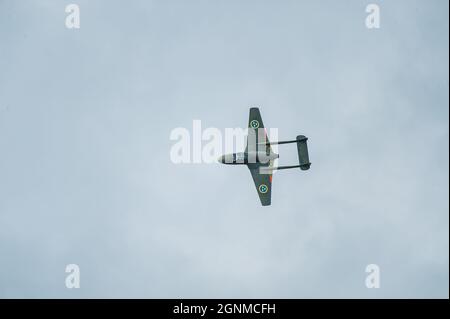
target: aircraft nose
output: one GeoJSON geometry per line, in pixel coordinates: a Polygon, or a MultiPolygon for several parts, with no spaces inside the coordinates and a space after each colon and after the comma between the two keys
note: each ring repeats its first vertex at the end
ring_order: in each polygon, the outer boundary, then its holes
{"type": "Polygon", "coordinates": [[[225,156],[223,155],[221,156],[216,160],[220,163],[224,163],[225,156]]]}

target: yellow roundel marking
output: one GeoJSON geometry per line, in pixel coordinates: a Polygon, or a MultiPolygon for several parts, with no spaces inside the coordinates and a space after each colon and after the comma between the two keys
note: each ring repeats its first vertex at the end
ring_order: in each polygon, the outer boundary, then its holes
{"type": "Polygon", "coordinates": [[[250,126],[253,128],[259,128],[259,124],[260,125],[258,121],[257,120],[253,120],[250,122],[250,126]]]}
{"type": "Polygon", "coordinates": [[[267,193],[268,189],[267,185],[263,184],[261,184],[258,189],[260,193],[264,194],[267,193]]]}

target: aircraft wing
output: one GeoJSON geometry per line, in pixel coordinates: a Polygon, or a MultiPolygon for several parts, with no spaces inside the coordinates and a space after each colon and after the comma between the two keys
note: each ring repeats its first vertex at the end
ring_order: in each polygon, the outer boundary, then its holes
{"type": "MultiPolygon", "coordinates": [[[[253,106],[250,110],[248,125],[248,132],[246,152],[250,153],[264,150],[260,144],[258,150],[258,143],[266,143],[265,150],[267,154],[272,153],[267,135],[259,109],[253,106]]],[[[262,205],[267,206],[271,204],[272,175],[272,171],[263,170],[273,166],[273,160],[268,163],[263,164],[259,163],[250,163],[247,165],[250,171],[258,194],[262,205]]]]}
{"type": "Polygon", "coordinates": [[[272,174],[264,173],[260,173],[260,169],[259,167],[255,167],[253,168],[249,167],[254,183],[262,205],[267,206],[271,204],[271,198],[272,178],[272,174]]]}
{"type": "MultiPolygon", "coordinates": [[[[269,143],[269,138],[268,140],[266,129],[265,131],[262,118],[260,113],[259,108],[254,107],[250,109],[248,124],[248,134],[247,141],[246,152],[256,152],[258,143],[269,143]]],[[[270,145],[267,144],[266,149],[266,153],[271,153],[270,145]]]]}

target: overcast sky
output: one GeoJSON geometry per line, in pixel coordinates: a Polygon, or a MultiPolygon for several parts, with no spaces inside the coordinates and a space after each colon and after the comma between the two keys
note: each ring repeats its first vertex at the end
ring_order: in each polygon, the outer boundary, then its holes
{"type": "MultiPolygon", "coordinates": [[[[0,297],[63,297],[242,298],[449,297],[449,97],[448,4],[447,0],[325,1],[75,1],[81,9],[81,29],[66,29],[64,7],[71,2],[48,0],[0,0],[0,297]],[[311,169],[278,172],[273,179],[272,206],[262,208],[247,168],[208,164],[173,164],[170,160],[170,132],[178,126],[192,130],[192,120],[200,119],[204,128],[246,127],[249,107],[259,106],[266,127],[277,128],[280,139],[290,139],[301,133],[309,137],[311,169]],[[367,29],[365,7],[372,1],[381,7],[381,29],[367,29]],[[81,268],[81,289],[65,288],[65,266],[74,263],[81,268]],[[381,288],[368,290],[365,285],[367,264],[377,264],[381,271],[381,288]]],[[[297,162],[295,145],[279,147],[281,165],[297,162]]]]}

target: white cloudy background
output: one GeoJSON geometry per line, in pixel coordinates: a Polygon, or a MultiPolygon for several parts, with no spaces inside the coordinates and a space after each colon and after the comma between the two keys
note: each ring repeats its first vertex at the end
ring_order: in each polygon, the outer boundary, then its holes
{"type": "MultiPolygon", "coordinates": [[[[192,297],[346,298],[449,297],[449,99],[448,2],[444,0],[423,1],[373,1],[381,7],[381,29],[371,31],[365,27],[367,1],[105,1],[76,1],[81,10],[81,29],[68,31],[64,26],[66,1],[44,0],[0,0],[0,297],[50,298],[109,297],[192,297]],[[170,131],[176,127],[191,128],[193,119],[201,119],[204,127],[245,127],[250,106],[259,106],[266,126],[278,128],[280,139],[308,135],[312,166],[310,172],[284,171],[274,175],[272,207],[261,207],[246,167],[226,167],[218,164],[174,165],[170,160],[170,131]],[[65,264],[76,263],[81,267],[81,289],[65,289],[65,264]],[[365,265],[373,263],[381,267],[381,289],[365,288],[365,265]]],[[[280,147],[280,165],[296,162],[295,145],[280,147]]]]}

